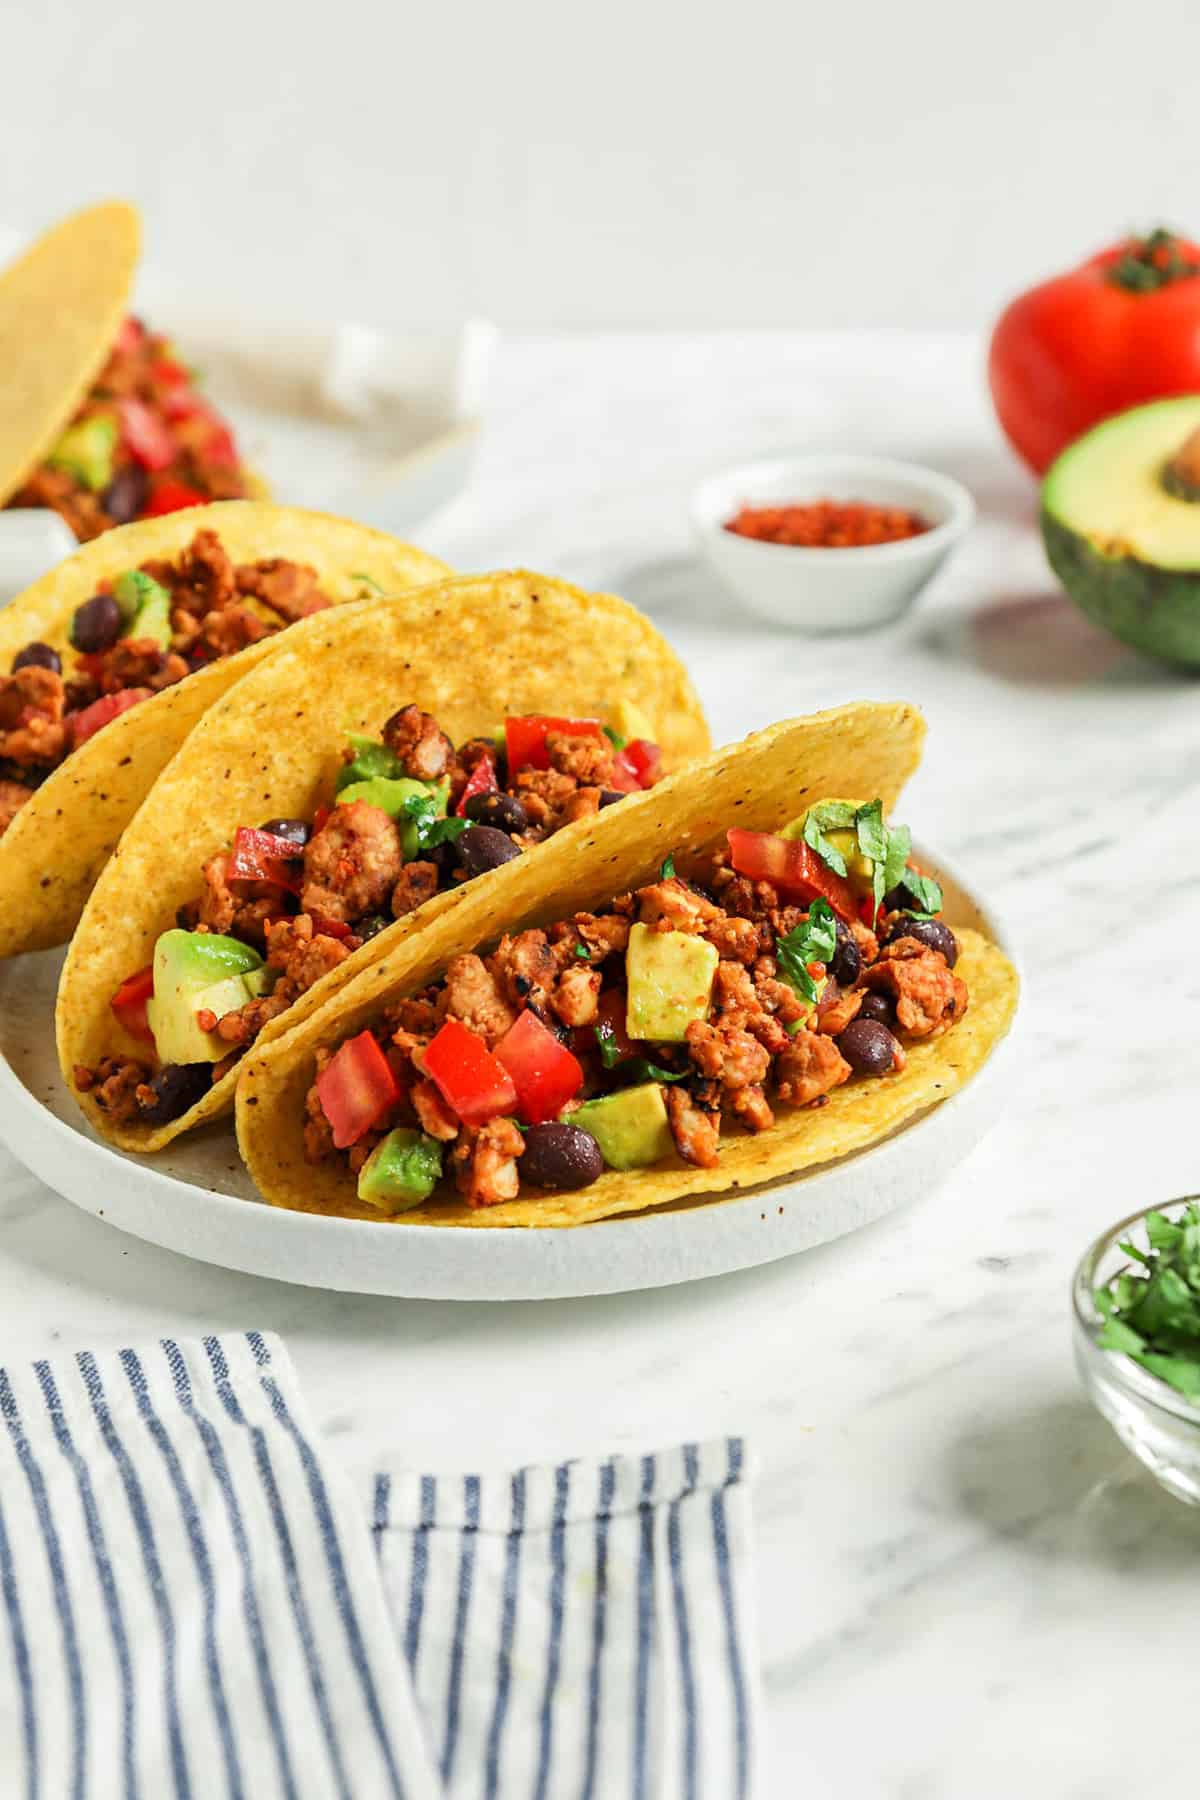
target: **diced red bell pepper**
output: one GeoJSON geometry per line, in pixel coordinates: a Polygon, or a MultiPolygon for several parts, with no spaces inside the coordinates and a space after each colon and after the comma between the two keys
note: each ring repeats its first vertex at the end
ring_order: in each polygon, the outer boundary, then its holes
{"type": "Polygon", "coordinates": [[[116,717],[143,701],[152,697],[152,690],[144,687],[134,687],[101,697],[80,711],[69,715],[67,721],[72,747],[77,748],[116,717]]]}
{"type": "Polygon", "coordinates": [[[143,511],[144,517],[155,517],[206,503],[206,497],[196,489],[184,483],[169,478],[156,484],[143,511]]]}
{"type": "Polygon", "coordinates": [[[120,421],[121,437],[137,461],[150,471],[159,471],[169,466],[175,455],[174,441],[164,422],[143,402],[133,398],[124,398],[117,402],[120,421]]]}
{"type": "Polygon", "coordinates": [[[790,898],[808,901],[823,897],[847,924],[858,916],[859,899],[851,884],[826,866],[814,850],[801,839],[786,839],[775,834],[755,832],[735,827],[727,832],[734,870],[750,879],[770,882],[790,898]]]}
{"type": "Polygon", "coordinates": [[[154,1037],[147,1020],[147,1002],[153,993],[153,964],[126,978],[112,997],[110,1007],[117,1020],[130,1035],[144,1042],[153,1043],[154,1037]]]}
{"type": "MultiPolygon", "coordinates": [[[[187,367],[170,357],[163,356],[158,358],[151,364],[150,373],[152,379],[159,385],[172,391],[173,394],[181,394],[190,387],[191,377],[187,367]]],[[[168,404],[167,411],[170,416],[172,410],[172,405],[168,404]]]]}
{"type": "Polygon", "coordinates": [[[145,335],[145,329],[140,320],[132,315],[127,315],[123,320],[117,334],[114,349],[123,353],[132,352],[140,345],[145,335]]]}
{"type": "MultiPolygon", "coordinates": [[[[239,459],[232,430],[208,402],[186,385],[181,389],[169,392],[164,396],[163,409],[167,417],[176,425],[185,428],[178,433],[182,443],[198,449],[206,461],[219,466],[236,467],[239,459]],[[194,423],[195,429],[186,429],[194,423]]],[[[185,382],[189,379],[183,370],[185,382]]]]}
{"type": "Polygon", "coordinates": [[[345,1148],[354,1144],[382,1118],[401,1096],[401,1087],[381,1047],[368,1029],[345,1042],[317,1078],[316,1087],[320,1105],[332,1129],[335,1147],[345,1148]]]}
{"type": "Polygon", "coordinates": [[[316,835],[323,830],[332,815],[332,808],[325,806],[319,806],[315,812],[312,825],[312,836],[316,835]]]}
{"type": "Polygon", "coordinates": [[[483,754],[472,770],[454,813],[460,817],[465,817],[467,804],[473,798],[478,795],[498,791],[495,761],[489,756],[483,754]]]}
{"type": "Polygon", "coordinates": [[[527,1124],[536,1125],[557,1118],[564,1105],[576,1095],[583,1084],[583,1070],[577,1059],[532,1011],[524,1010],[496,1047],[495,1056],[508,1072],[515,1084],[518,1114],[527,1124]]]}
{"type": "Polygon", "coordinates": [[[510,775],[523,768],[548,769],[549,762],[545,739],[550,732],[601,737],[604,729],[598,719],[575,719],[542,715],[519,716],[505,720],[506,748],[510,775]]]}
{"type": "Polygon", "coordinates": [[[648,788],[656,784],[661,775],[662,753],[658,745],[646,739],[634,739],[629,742],[619,754],[631,767],[641,788],[648,788]]]}
{"type": "Polygon", "coordinates": [[[613,790],[622,793],[632,793],[641,791],[641,784],[632,763],[628,760],[624,751],[618,751],[613,757],[611,786],[613,790]]]}
{"type": "Polygon", "coordinates": [[[312,921],[314,934],[330,937],[340,940],[348,938],[352,933],[349,924],[331,918],[315,910],[310,909],[308,915],[312,921]]]}
{"type": "Polygon", "coordinates": [[[269,882],[293,893],[299,893],[302,885],[302,848],[293,841],[266,831],[248,828],[237,828],[228,865],[228,875],[235,879],[269,882]]]}
{"type": "Polygon", "coordinates": [[[517,1088],[509,1071],[486,1046],[483,1040],[459,1020],[447,1019],[423,1053],[424,1072],[432,1079],[447,1103],[463,1122],[477,1127],[498,1114],[514,1112],[517,1102],[517,1088]]]}

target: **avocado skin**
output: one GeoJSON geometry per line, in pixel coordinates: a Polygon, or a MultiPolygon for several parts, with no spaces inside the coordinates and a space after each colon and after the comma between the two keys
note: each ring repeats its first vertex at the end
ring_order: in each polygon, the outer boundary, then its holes
{"type": "Polygon", "coordinates": [[[1175,665],[1200,671],[1200,567],[1195,571],[1165,570],[1132,557],[1105,557],[1087,538],[1067,527],[1045,507],[1040,515],[1043,538],[1050,565],[1072,599],[1091,619],[1125,643],[1175,665]]]}

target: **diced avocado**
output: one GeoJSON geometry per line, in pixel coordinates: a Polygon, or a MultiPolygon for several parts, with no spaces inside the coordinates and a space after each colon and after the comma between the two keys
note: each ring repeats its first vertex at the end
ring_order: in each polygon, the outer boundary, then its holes
{"type": "Polygon", "coordinates": [[[111,416],[94,415],[72,426],[59,438],[48,458],[51,465],[72,475],[92,492],[101,492],[111,484],[114,472],[114,455],[118,434],[117,423],[111,416]]]}
{"type": "Polygon", "coordinates": [[[357,1191],[360,1200],[390,1214],[411,1209],[429,1196],[441,1175],[442,1147],[437,1141],[420,1131],[408,1128],[397,1128],[388,1133],[371,1154],[359,1173],[357,1191]]]}
{"type": "Polygon", "coordinates": [[[654,1164],[674,1151],[674,1142],[669,1126],[663,1087],[657,1082],[647,1082],[587,1102],[567,1116],[569,1123],[587,1132],[596,1140],[606,1165],[618,1171],[654,1164]]]}
{"type": "Polygon", "coordinates": [[[130,570],[121,574],[113,584],[113,596],[121,610],[123,621],[123,634],[133,639],[153,639],[165,651],[170,645],[172,633],[170,617],[171,597],[167,590],[151,577],[138,570],[130,570]]]}
{"type": "Polygon", "coordinates": [[[655,737],[653,726],[645,713],[631,701],[621,697],[614,705],[611,722],[612,729],[627,742],[639,739],[653,742],[655,737]]]}
{"type": "Polygon", "coordinates": [[[253,948],[227,936],[173,929],[162,934],[156,943],[154,957],[154,991],[147,1003],[147,1019],[160,1060],[164,1063],[216,1062],[229,1053],[229,1044],[200,1028],[196,1015],[207,1010],[218,1018],[243,1006],[260,989],[249,985],[265,973],[260,955],[253,948]]]}
{"type": "Polygon", "coordinates": [[[1193,393],[1137,407],[1104,421],[1075,440],[1049,468],[1042,490],[1042,532],[1050,564],[1077,606],[1114,636],[1142,650],[1185,667],[1200,668],[1200,432],[1200,395],[1193,393]]]}
{"type": "Polygon", "coordinates": [[[626,1028],[629,1038],[667,1043],[684,1041],[688,1024],[707,1017],[713,979],[719,959],[717,949],[700,937],[680,931],[659,932],[641,923],[632,926],[626,955],[627,997],[626,1028]]]}
{"type": "Polygon", "coordinates": [[[274,986],[273,975],[276,973],[264,965],[260,968],[247,971],[241,976],[247,992],[251,998],[259,997],[274,986]]]}
{"type": "Polygon", "coordinates": [[[336,777],[335,790],[339,794],[348,786],[376,778],[398,779],[404,776],[403,766],[393,752],[380,741],[366,736],[350,733],[347,737],[348,744],[354,752],[353,760],[342,764],[336,777]]]}
{"type": "Polygon", "coordinates": [[[449,790],[446,782],[435,785],[407,777],[395,779],[380,776],[360,781],[343,788],[337,795],[338,804],[348,804],[358,800],[379,808],[399,823],[403,855],[406,861],[412,861],[419,853],[418,822],[407,813],[407,802],[418,799],[434,803],[430,817],[445,817],[449,790]]]}

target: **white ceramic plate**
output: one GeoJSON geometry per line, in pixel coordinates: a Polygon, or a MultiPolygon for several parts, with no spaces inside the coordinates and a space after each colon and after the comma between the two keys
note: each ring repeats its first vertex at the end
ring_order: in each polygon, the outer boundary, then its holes
{"type": "MultiPolygon", "coordinates": [[[[311,1286],[397,1296],[495,1300],[566,1297],[655,1287],[754,1266],[833,1239],[931,1192],[976,1143],[1000,1109],[1012,1053],[1011,1033],[970,1085],[886,1140],[837,1164],[724,1201],[699,1202],[570,1230],[489,1231],[367,1223],[285,1212],[260,1202],[240,1162],[231,1129],[220,1125],[178,1141],[158,1158],[137,1160],[98,1142],[84,1124],[59,1075],[51,1030],[60,951],[0,964],[0,1137],[30,1170],[79,1208],[137,1237],[203,1261],[311,1286]]],[[[981,927],[1012,955],[1012,945],[999,922],[972,900],[968,889],[942,866],[949,918],[981,927]]],[[[922,852],[923,867],[937,866],[922,852]]]]}

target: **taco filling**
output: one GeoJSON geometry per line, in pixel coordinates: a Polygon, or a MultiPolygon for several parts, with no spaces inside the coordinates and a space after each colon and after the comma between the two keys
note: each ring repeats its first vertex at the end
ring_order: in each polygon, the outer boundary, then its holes
{"type": "Polygon", "coordinates": [[[237,652],[331,603],[310,566],[275,557],[236,567],[213,530],[201,530],[176,560],[152,560],[99,583],[97,592],[74,610],[66,658],[46,642],[29,642],[15,654],[10,675],[0,677],[0,836],[32,793],[72,752],[118,715],[211,662],[237,652]]]}
{"type": "Polygon", "coordinates": [[[197,895],[178,911],[176,927],[159,935],[150,966],[130,975],[111,999],[112,1011],[127,1031],[153,1049],[155,1059],[109,1056],[97,1068],[75,1067],[74,1079],[116,1123],[164,1124],[184,1113],[235,1065],[266,1025],[394,920],[411,914],[436,895],[510,861],[568,824],[594,814],[658,780],[662,757],[644,715],[624,700],[613,709],[618,729],[593,720],[531,715],[508,718],[498,738],[475,737],[456,748],[432,715],[409,703],[386,720],[379,738],[354,735],[345,748],[332,792],[310,817],[279,818],[238,827],[229,846],[197,870],[197,895]]]}
{"type": "Polygon", "coordinates": [[[685,880],[668,855],[656,880],[591,912],[503,937],[493,954],[458,954],[436,984],[387,1008],[355,1037],[317,1051],[315,1077],[306,1100],[305,1152],[310,1163],[340,1158],[357,1179],[358,1200],[391,1215],[421,1205],[446,1178],[473,1208],[591,1185],[606,1169],[632,1170],[675,1158],[707,1170],[717,1165],[722,1131],[761,1133],[773,1128],[778,1110],[823,1106],[832,1090],[847,1082],[884,1082],[905,1068],[907,1042],[949,1032],[967,1013],[969,991],[955,971],[959,943],[941,918],[942,890],[909,861],[910,833],[887,827],[879,800],[863,805],[827,800],[775,834],[730,828],[726,847],[706,857],[685,880]]]}
{"type": "Polygon", "coordinates": [[[195,378],[166,337],[148,330],[137,318],[127,317],[104,366],[49,454],[6,503],[9,507],[50,508],[59,513],[82,543],[117,525],[217,500],[246,497],[250,489],[230,427],[196,389],[195,378]]]}

